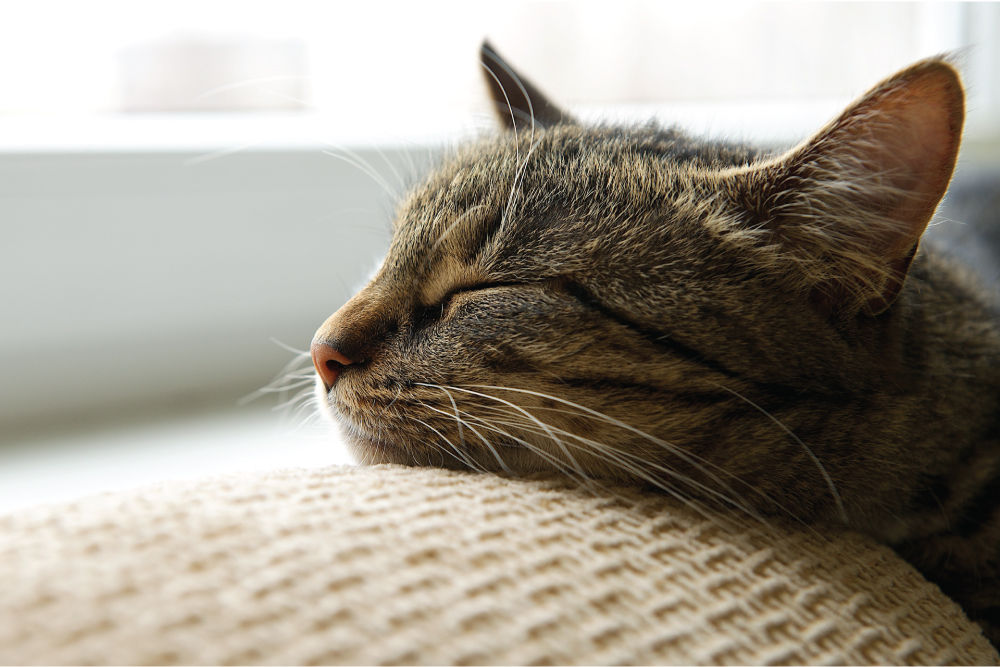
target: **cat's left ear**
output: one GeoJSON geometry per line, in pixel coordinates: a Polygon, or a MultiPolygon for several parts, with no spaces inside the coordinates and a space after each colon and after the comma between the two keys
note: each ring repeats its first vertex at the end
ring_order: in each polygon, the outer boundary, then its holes
{"type": "Polygon", "coordinates": [[[574,123],[573,118],[554,104],[529,81],[506,63],[488,41],[484,41],[481,46],[480,53],[484,76],[498,118],[503,128],[530,131],[532,126],[546,127],[561,123],[574,123]]]}
{"type": "Polygon", "coordinates": [[[964,92],[957,72],[943,59],[921,61],[878,85],[806,143],[752,173],[753,191],[765,193],[754,206],[787,254],[797,259],[810,280],[816,301],[831,311],[876,315],[888,309],[900,291],[922,235],[950,181],[958,152],[964,118],[964,92]]]}

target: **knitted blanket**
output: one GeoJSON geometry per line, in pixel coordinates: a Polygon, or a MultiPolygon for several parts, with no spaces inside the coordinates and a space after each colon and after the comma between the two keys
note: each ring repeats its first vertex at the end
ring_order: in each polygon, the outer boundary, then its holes
{"type": "Polygon", "coordinates": [[[997,653],[954,603],[886,548],[849,531],[819,534],[796,524],[761,524],[748,518],[715,518],[669,498],[627,489],[579,489],[567,481],[543,478],[523,480],[423,468],[383,467],[283,471],[168,484],[0,517],[0,663],[464,663],[997,663],[997,653]]]}

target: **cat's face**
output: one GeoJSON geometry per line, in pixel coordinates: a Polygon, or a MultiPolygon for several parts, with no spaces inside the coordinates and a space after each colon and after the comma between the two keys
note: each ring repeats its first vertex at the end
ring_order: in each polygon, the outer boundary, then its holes
{"type": "MultiPolygon", "coordinates": [[[[465,148],[442,164],[399,207],[391,249],[376,277],[318,330],[313,347],[321,403],[339,421],[358,460],[523,471],[555,469],[579,476],[624,478],[677,489],[682,495],[745,497],[731,488],[736,477],[762,497],[794,496],[799,502],[829,504],[827,471],[818,469],[814,453],[789,428],[812,435],[821,432],[825,405],[866,390],[865,369],[878,365],[879,314],[895,299],[932,204],[909,202],[896,182],[878,181],[877,201],[826,201],[814,194],[816,175],[834,161],[810,144],[781,159],[764,160],[751,148],[699,141],[672,130],[584,128],[561,114],[547,127],[514,122],[518,130],[465,148]],[[871,227],[833,248],[813,246],[840,242],[836,234],[806,216],[837,204],[857,217],[875,209],[882,222],[901,207],[914,222],[871,227]],[[784,464],[778,472],[761,465],[761,449],[784,464]],[[876,247],[875,257],[859,257],[858,247],[876,247]]],[[[931,188],[939,198],[947,179],[936,170],[931,188]]],[[[940,64],[935,86],[949,87],[946,66],[940,64]]],[[[831,126],[819,140],[856,129],[831,126]]],[[[828,453],[842,446],[837,437],[825,437],[828,453]]]]}

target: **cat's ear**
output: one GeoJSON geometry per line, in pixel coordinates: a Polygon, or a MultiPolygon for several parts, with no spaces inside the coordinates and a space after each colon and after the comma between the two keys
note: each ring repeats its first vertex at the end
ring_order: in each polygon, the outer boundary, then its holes
{"type": "Polygon", "coordinates": [[[505,62],[487,40],[481,44],[480,54],[484,77],[499,121],[504,128],[530,131],[533,122],[535,126],[545,127],[561,123],[573,123],[573,119],[550,101],[530,82],[505,62]]]}
{"type": "Polygon", "coordinates": [[[876,315],[888,309],[900,291],[922,235],[950,181],[958,151],[964,118],[964,92],[957,72],[943,60],[933,59],[916,63],[875,87],[814,137],[762,169],[755,179],[767,194],[757,205],[766,220],[765,226],[777,234],[780,244],[811,274],[813,291],[818,302],[831,310],[876,315]]]}

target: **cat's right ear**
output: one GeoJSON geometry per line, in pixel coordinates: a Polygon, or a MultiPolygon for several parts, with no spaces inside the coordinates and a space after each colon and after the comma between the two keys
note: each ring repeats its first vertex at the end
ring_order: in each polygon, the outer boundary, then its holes
{"type": "Polygon", "coordinates": [[[555,105],[530,82],[506,63],[488,41],[484,41],[481,46],[480,53],[484,77],[499,121],[504,128],[520,131],[530,131],[533,126],[546,127],[561,123],[574,123],[573,118],[555,105]]]}
{"type": "Polygon", "coordinates": [[[956,70],[944,60],[930,59],[913,65],[875,87],[811,139],[778,160],[745,173],[744,201],[751,203],[760,231],[767,233],[782,257],[794,259],[813,291],[817,303],[830,312],[880,314],[889,308],[900,292],[921,237],[949,183],[956,160],[964,118],[964,93],[956,70]]]}

